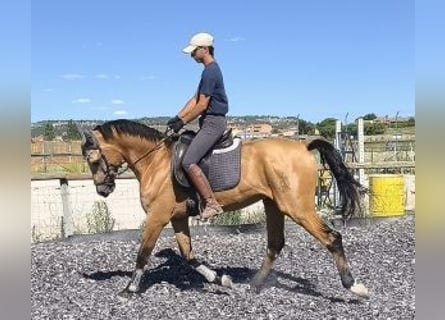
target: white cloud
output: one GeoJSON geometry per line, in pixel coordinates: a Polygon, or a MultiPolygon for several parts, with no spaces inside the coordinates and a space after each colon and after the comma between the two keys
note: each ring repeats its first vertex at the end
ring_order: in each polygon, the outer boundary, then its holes
{"type": "Polygon", "coordinates": [[[95,75],[95,78],[98,79],[105,80],[109,79],[109,76],[106,74],[99,74],[95,75]]]}
{"type": "Polygon", "coordinates": [[[236,42],[245,41],[245,38],[238,36],[237,36],[227,39],[227,41],[232,42],[236,42]]]}
{"type": "Polygon", "coordinates": [[[73,100],[72,99],[72,103],[90,103],[91,101],[91,99],[89,98],[77,98],[73,100]]]}
{"type": "Polygon", "coordinates": [[[152,75],[145,75],[147,76],[143,76],[142,75],[141,80],[152,80],[156,79],[156,76],[152,75]]]}
{"type": "Polygon", "coordinates": [[[124,115],[128,114],[126,110],[117,110],[112,114],[117,115],[124,115]]]}
{"type": "Polygon", "coordinates": [[[85,77],[85,76],[80,74],[68,73],[70,74],[65,74],[61,76],[64,80],[70,80],[68,81],[75,80],[84,79],[85,77]]]}
{"type": "Polygon", "coordinates": [[[115,99],[111,100],[111,103],[116,105],[120,105],[125,104],[125,101],[121,99],[115,99]]]}
{"type": "Polygon", "coordinates": [[[94,77],[94,78],[102,80],[106,80],[113,79],[117,80],[121,78],[121,76],[116,74],[115,75],[101,74],[96,74],[94,77]]]}
{"type": "Polygon", "coordinates": [[[47,88],[42,91],[47,92],[53,92],[56,90],[52,88],[47,88]]]}

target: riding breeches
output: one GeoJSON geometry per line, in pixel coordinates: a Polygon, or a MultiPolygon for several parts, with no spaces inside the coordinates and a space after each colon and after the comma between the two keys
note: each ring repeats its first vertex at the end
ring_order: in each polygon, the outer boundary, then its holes
{"type": "Polygon", "coordinates": [[[200,129],[195,136],[183,157],[182,166],[187,172],[191,164],[198,164],[199,162],[222,136],[227,127],[227,121],[225,116],[215,115],[204,115],[199,119],[200,129]]]}

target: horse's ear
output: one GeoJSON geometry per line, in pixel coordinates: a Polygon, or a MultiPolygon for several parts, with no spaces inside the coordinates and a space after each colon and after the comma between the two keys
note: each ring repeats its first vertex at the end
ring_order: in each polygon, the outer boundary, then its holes
{"type": "Polygon", "coordinates": [[[97,149],[99,146],[97,140],[94,135],[92,131],[93,130],[87,129],[89,130],[84,130],[82,134],[83,134],[82,140],[83,144],[82,144],[85,148],[92,149],[97,149]]]}
{"type": "Polygon", "coordinates": [[[76,126],[78,131],[81,136],[81,146],[83,146],[86,142],[86,137],[84,131],[85,131],[79,123],[76,123],[76,126]]]}
{"type": "Polygon", "coordinates": [[[80,132],[81,138],[81,147],[87,149],[97,149],[98,147],[98,143],[91,129],[86,129],[81,126],[82,125],[76,124],[79,134],[80,132]]]}

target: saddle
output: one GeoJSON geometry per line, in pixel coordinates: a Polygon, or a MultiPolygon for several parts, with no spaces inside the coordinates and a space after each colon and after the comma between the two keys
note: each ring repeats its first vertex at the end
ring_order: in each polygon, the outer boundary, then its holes
{"type": "MultiPolygon", "coordinates": [[[[201,169],[207,178],[213,191],[220,191],[232,188],[238,184],[240,179],[241,157],[241,139],[238,137],[233,137],[231,127],[224,132],[222,137],[218,140],[214,146],[202,159],[198,164],[201,169]]],[[[172,164],[171,168],[173,179],[182,187],[188,189],[193,188],[186,174],[181,165],[183,157],[185,153],[196,134],[193,130],[187,130],[182,133],[174,143],[172,149],[172,164]]]]}

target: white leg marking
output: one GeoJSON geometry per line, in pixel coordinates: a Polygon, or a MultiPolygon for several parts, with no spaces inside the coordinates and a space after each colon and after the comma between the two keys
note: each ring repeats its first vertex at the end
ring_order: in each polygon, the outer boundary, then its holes
{"type": "Polygon", "coordinates": [[[133,292],[137,292],[139,289],[140,281],[142,277],[143,273],[143,270],[141,269],[136,269],[135,272],[134,277],[131,282],[128,288],[129,291],[133,292]]]}
{"type": "Polygon", "coordinates": [[[369,298],[369,292],[367,288],[362,284],[355,281],[353,285],[351,286],[350,290],[355,294],[363,298],[369,298]]]}
{"type": "Polygon", "coordinates": [[[221,280],[221,285],[224,287],[232,288],[233,285],[231,277],[228,275],[222,275],[221,280]]]}
{"type": "Polygon", "coordinates": [[[197,271],[206,278],[208,282],[213,283],[217,275],[216,272],[210,269],[204,265],[202,264],[200,264],[197,268],[196,266],[196,271],[197,271]]]}

